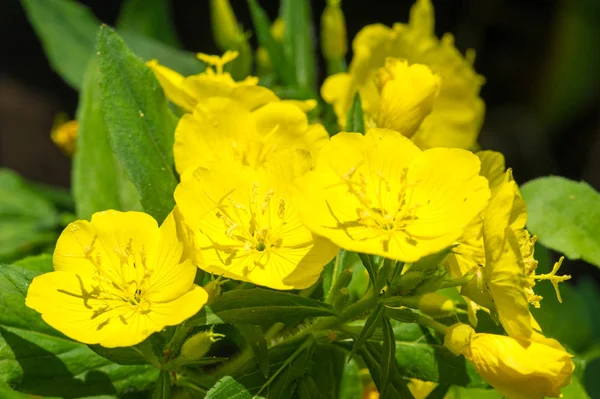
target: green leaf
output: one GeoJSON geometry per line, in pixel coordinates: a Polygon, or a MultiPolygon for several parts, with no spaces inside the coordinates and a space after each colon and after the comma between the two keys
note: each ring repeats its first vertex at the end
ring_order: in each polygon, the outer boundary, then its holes
{"type": "Polygon", "coordinates": [[[350,132],[357,132],[365,134],[364,118],[361,100],[359,92],[357,91],[354,96],[351,106],[347,114],[347,119],[345,131],[350,132]]]}
{"type": "Polygon", "coordinates": [[[296,81],[293,68],[289,64],[284,54],[283,49],[279,43],[274,39],[270,31],[271,22],[265,12],[260,6],[256,0],[248,0],[249,9],[259,44],[265,48],[269,55],[274,71],[278,78],[284,85],[291,86],[295,85],[296,81]]]}
{"type": "Polygon", "coordinates": [[[152,394],[152,399],[171,399],[171,380],[169,371],[162,370],[160,373],[152,394]]]}
{"type": "Polygon", "coordinates": [[[309,370],[311,361],[314,351],[314,340],[308,339],[290,356],[261,388],[257,394],[259,394],[266,388],[268,388],[267,399],[292,399],[296,389],[299,380],[305,378],[309,370]]]}
{"type": "Polygon", "coordinates": [[[528,207],[528,229],[534,234],[538,236],[538,241],[547,247],[563,253],[570,259],[581,259],[600,267],[600,194],[585,182],[576,182],[561,177],[551,176],[533,180],[522,186],[521,190],[528,207]]]}
{"type": "Polygon", "coordinates": [[[115,363],[122,365],[146,365],[149,363],[138,349],[134,347],[112,348],[106,348],[100,345],[89,345],[89,348],[99,355],[115,363]]]}
{"type": "MultiPolygon", "coordinates": [[[[101,24],[92,12],[75,0],[21,0],[28,17],[42,43],[44,49],[52,67],[68,84],[77,89],[81,87],[84,75],[90,58],[95,52],[96,34],[101,24]]],[[[124,31],[123,36],[134,52],[145,60],[156,58],[161,63],[185,75],[201,72],[203,64],[196,59],[193,54],[171,48],[157,41],[129,31],[124,31]]]]}
{"type": "Polygon", "coordinates": [[[374,264],[373,264],[371,256],[367,254],[362,253],[358,253],[358,255],[363,265],[367,271],[369,275],[370,279],[374,286],[376,284],[377,276],[377,270],[374,264]]]}
{"type": "Polygon", "coordinates": [[[317,356],[313,356],[312,364],[309,373],[324,398],[353,399],[360,399],[362,396],[363,389],[359,374],[359,369],[355,360],[348,361],[348,353],[341,348],[333,345],[317,345],[315,349],[317,356]]]}
{"type": "Polygon", "coordinates": [[[311,376],[307,376],[299,381],[298,386],[296,390],[296,397],[299,399],[320,399],[323,397],[317,386],[315,382],[311,376]]]}
{"type": "Polygon", "coordinates": [[[348,284],[342,284],[340,287],[339,277],[353,265],[348,261],[350,252],[349,252],[341,248],[334,260],[327,265],[323,271],[322,278],[323,291],[325,294],[325,302],[330,303],[336,288],[348,287],[348,284]]]}
{"type": "Polygon", "coordinates": [[[257,325],[243,324],[239,324],[235,326],[240,332],[252,350],[254,357],[258,364],[261,371],[266,378],[269,376],[269,362],[267,342],[261,328],[257,325]]]}
{"type": "Polygon", "coordinates": [[[312,17],[310,7],[310,2],[307,0],[283,0],[281,3],[282,15],[285,25],[283,44],[284,53],[288,62],[296,76],[296,83],[300,89],[314,90],[316,86],[315,75],[316,66],[315,57],[314,29],[312,25],[312,17]]]}
{"type": "Polygon", "coordinates": [[[397,373],[395,355],[395,342],[394,333],[389,319],[382,317],[383,341],[383,347],[381,367],[380,384],[379,383],[380,391],[380,395],[382,399],[387,398],[390,391],[391,383],[392,380],[397,373]]]}
{"type": "Polygon", "coordinates": [[[0,352],[0,381],[12,386],[22,392],[44,396],[60,396],[68,399],[100,395],[114,395],[125,392],[145,390],[155,381],[158,374],[156,370],[149,366],[120,366],[96,354],[85,345],[69,339],[46,324],[38,313],[25,306],[25,296],[31,280],[40,273],[15,266],[3,264],[0,268],[0,352]]]}
{"type": "Polygon", "coordinates": [[[578,378],[574,377],[569,385],[561,390],[562,397],[566,399],[589,399],[591,398],[588,394],[578,378]]]}
{"type": "Polygon", "coordinates": [[[79,123],[79,132],[77,142],[77,150],[73,156],[72,185],[73,195],[76,201],[76,212],[79,219],[89,220],[94,213],[108,209],[121,210],[142,210],[139,201],[139,195],[131,182],[124,174],[120,163],[113,153],[109,140],[107,127],[104,118],[102,107],[102,94],[100,88],[100,73],[97,57],[93,56],[91,60],[83,82],[77,116],[79,123]]]}
{"type": "Polygon", "coordinates": [[[190,323],[195,325],[224,323],[235,324],[246,324],[263,325],[272,324],[277,322],[290,323],[311,317],[336,315],[331,307],[323,302],[293,294],[256,288],[258,289],[237,290],[226,292],[218,298],[203,312],[193,318],[190,323]]]}
{"type": "MultiPolygon", "coordinates": [[[[494,389],[468,388],[457,386],[453,386],[449,389],[447,397],[450,399],[501,399],[504,397],[494,389]]],[[[571,397],[565,397],[565,399],[570,398],[571,397]]]]}
{"type": "Polygon", "coordinates": [[[350,358],[352,358],[356,352],[360,349],[373,334],[375,330],[380,323],[384,315],[384,307],[380,303],[369,316],[366,320],[364,326],[361,331],[358,337],[355,341],[350,354],[350,358]]]}
{"type": "Polygon", "coordinates": [[[119,30],[134,32],[143,36],[150,37],[173,47],[179,47],[179,44],[174,26],[172,22],[172,18],[169,0],[126,0],[122,7],[116,25],[119,30]]]}
{"type": "MultiPolygon", "coordinates": [[[[368,343],[359,350],[360,355],[368,369],[379,391],[383,388],[379,385],[381,380],[381,348],[376,345],[371,343],[368,343]]],[[[408,388],[405,382],[398,378],[394,378],[392,385],[389,389],[389,397],[394,398],[399,398],[414,399],[414,397],[408,388]]]]}
{"type": "Polygon", "coordinates": [[[30,395],[15,391],[5,384],[0,381],[0,397],[4,399],[61,399],[59,398],[55,397],[49,398],[51,397],[43,397],[37,396],[34,398],[30,395]]]}
{"type": "Polygon", "coordinates": [[[138,190],[144,210],[161,223],[174,207],[173,194],[177,181],[173,168],[173,135],[177,120],[169,109],[160,85],[149,68],[129,50],[121,38],[111,29],[105,26],[99,31],[97,48],[100,55],[100,83],[105,121],[110,137],[111,146],[138,190]]]}
{"type": "Polygon", "coordinates": [[[218,381],[206,394],[205,399],[262,399],[258,397],[255,397],[242,385],[230,376],[225,376],[218,381]]]}
{"type": "Polygon", "coordinates": [[[57,211],[51,203],[31,188],[30,184],[13,171],[1,168],[0,176],[0,262],[9,262],[33,252],[38,252],[45,246],[53,244],[58,236],[56,228],[60,220],[57,211]]]}
{"type": "Polygon", "coordinates": [[[34,272],[45,273],[53,271],[53,266],[52,255],[48,254],[41,254],[24,258],[15,262],[15,265],[34,272]]]}

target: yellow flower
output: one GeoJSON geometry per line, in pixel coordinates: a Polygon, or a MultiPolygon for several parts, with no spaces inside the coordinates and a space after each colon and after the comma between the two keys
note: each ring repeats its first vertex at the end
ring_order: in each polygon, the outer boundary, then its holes
{"type": "Polygon", "coordinates": [[[91,222],[81,220],[69,224],[59,237],[53,257],[55,271],[35,277],[28,290],[26,304],[42,314],[42,318],[50,325],[71,338],[87,344],[99,344],[106,347],[120,347],[136,345],[153,333],[161,330],[166,326],[177,325],[197,313],[207,300],[207,294],[202,288],[193,284],[197,268],[189,260],[181,261],[183,246],[178,240],[173,215],[168,216],[160,228],[151,216],[137,212],[119,212],[111,210],[93,214],[91,222]]]}
{"type": "Polygon", "coordinates": [[[70,158],[75,153],[76,149],[76,145],[79,129],[79,124],[77,120],[66,121],[64,116],[60,115],[56,120],[51,132],[51,139],[60,150],[70,158]]]}
{"type": "Polygon", "coordinates": [[[341,247],[347,250],[374,254],[406,262],[412,262],[450,246],[459,238],[468,222],[483,209],[489,197],[486,178],[479,176],[479,159],[466,150],[438,148],[421,151],[408,139],[397,132],[385,129],[370,129],[365,136],[355,133],[339,133],[321,149],[314,169],[301,179],[301,215],[304,223],[315,233],[328,238],[341,247]]]}
{"type": "Polygon", "coordinates": [[[288,102],[274,101],[254,110],[247,109],[241,102],[228,98],[209,98],[197,106],[193,114],[185,114],[180,120],[175,132],[174,155],[176,168],[180,175],[190,168],[194,169],[199,166],[207,166],[216,161],[227,163],[233,162],[257,168],[279,152],[296,149],[314,153],[328,141],[328,133],[321,124],[309,124],[306,114],[298,107],[288,102]]]}
{"type": "Polygon", "coordinates": [[[556,340],[546,338],[538,333],[533,341],[524,343],[507,336],[488,334],[478,334],[469,326],[462,324],[458,324],[449,328],[446,334],[444,344],[457,355],[463,354],[468,360],[472,362],[476,370],[482,377],[486,381],[502,395],[509,399],[542,399],[546,397],[557,398],[561,396],[560,389],[568,385],[575,367],[572,358],[556,340]]]}
{"type": "Polygon", "coordinates": [[[256,169],[232,163],[216,165],[210,169],[200,168],[186,172],[175,192],[175,200],[194,243],[195,259],[199,267],[207,272],[276,289],[300,289],[308,287],[315,283],[325,265],[336,255],[338,248],[326,239],[315,236],[300,222],[297,210],[298,203],[292,195],[292,182],[296,174],[301,174],[308,164],[305,156],[292,151],[256,169]]]}
{"type": "MultiPolygon", "coordinates": [[[[380,98],[376,82],[378,73],[389,57],[407,61],[410,64],[421,64],[430,68],[433,73],[441,79],[439,94],[432,102],[431,113],[425,118],[413,137],[413,141],[421,148],[444,147],[472,148],[476,143],[483,119],[485,105],[479,96],[479,91],[484,79],[475,73],[473,66],[474,56],[473,52],[468,52],[467,57],[463,57],[454,46],[452,36],[448,33],[440,40],[434,35],[433,9],[429,0],[418,0],[411,10],[410,20],[408,24],[397,23],[392,28],[379,24],[366,26],[358,33],[353,42],[354,57],[350,65],[349,72],[333,75],[326,79],[321,90],[322,97],[333,106],[341,126],[345,126],[346,115],[356,91],[360,92],[363,107],[376,124],[377,118],[376,112],[380,98]]],[[[377,127],[389,127],[381,124],[377,127]]]]}

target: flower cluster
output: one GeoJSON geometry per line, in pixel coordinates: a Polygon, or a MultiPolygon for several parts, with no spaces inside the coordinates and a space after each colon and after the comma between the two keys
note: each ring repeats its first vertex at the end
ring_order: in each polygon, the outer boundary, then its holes
{"type": "MultiPolygon", "coordinates": [[[[174,132],[174,166],[181,178],[174,192],[175,208],[160,227],[149,214],[106,210],[85,221],[72,222],[59,238],[53,258],[55,271],[35,278],[28,291],[27,305],[41,313],[46,322],[73,339],[106,347],[133,346],[167,326],[177,325],[196,314],[209,300],[208,291],[194,283],[197,267],[207,273],[278,290],[304,289],[313,286],[340,249],[356,252],[391,268],[383,281],[373,283],[375,297],[387,298],[386,307],[400,312],[412,307],[419,316],[414,320],[445,333],[445,347],[471,361],[482,377],[502,394],[511,399],[557,397],[575,369],[571,357],[557,341],[544,337],[528,306],[539,307],[542,298],[533,291],[537,281],[549,280],[555,287],[570,276],[556,276],[562,258],[549,274],[536,274],[535,240],[526,229],[527,210],[511,171],[506,169],[502,155],[491,150],[474,153],[485,107],[478,94],[484,79],[473,70],[473,54],[460,55],[448,34],[440,40],[433,34],[433,11],[429,0],[416,0],[408,24],[366,26],[353,41],[354,56],[348,71],[329,76],[321,88],[322,96],[335,110],[342,131],[330,137],[323,125],[308,118],[317,101],[282,99],[252,75],[238,82],[224,68],[239,56],[235,50],[220,56],[198,54],[207,67],[203,73],[185,77],[153,60],[148,62],[165,93],[182,115],[174,132]],[[455,314],[455,303],[435,293],[446,282],[458,286],[468,309],[469,323],[445,326],[431,319],[455,314]],[[488,313],[501,324],[508,336],[476,333],[478,309],[488,313]],[[355,132],[346,123],[352,100],[359,93],[366,133],[355,132]]],[[[327,20],[332,30],[340,30],[337,2],[330,2],[327,20]]],[[[343,56],[333,41],[327,45],[333,60],[343,56]]]]}

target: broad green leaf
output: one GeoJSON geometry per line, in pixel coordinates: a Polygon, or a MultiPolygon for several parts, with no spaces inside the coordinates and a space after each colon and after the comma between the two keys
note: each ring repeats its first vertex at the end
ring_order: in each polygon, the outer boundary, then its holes
{"type": "Polygon", "coordinates": [[[121,210],[142,210],[139,201],[139,195],[131,182],[124,174],[120,163],[113,153],[109,140],[108,131],[104,118],[102,106],[102,94],[100,88],[100,73],[97,57],[93,56],[91,60],[83,82],[77,116],[79,123],[79,132],[77,142],[77,150],[74,155],[72,174],[72,187],[73,195],[76,201],[76,212],[79,219],[89,220],[94,213],[108,209],[121,210]]]}
{"type": "Polygon", "coordinates": [[[585,389],[578,378],[574,377],[569,385],[561,390],[562,397],[566,399],[591,399],[591,397],[585,389]]]}
{"type": "MultiPolygon", "coordinates": [[[[92,12],[75,0],[21,0],[29,19],[41,41],[52,67],[68,84],[77,89],[81,87],[86,69],[90,58],[95,52],[96,34],[101,24],[92,12]]],[[[124,31],[123,36],[134,52],[145,60],[156,58],[161,63],[185,75],[197,73],[203,69],[203,64],[196,59],[193,54],[171,48],[155,40],[130,31],[124,31]]]]}
{"type": "Polygon", "coordinates": [[[166,100],[158,82],[149,68],[129,50],[121,38],[111,29],[105,26],[99,31],[97,48],[100,55],[100,84],[105,122],[108,129],[112,148],[139,192],[144,210],[161,223],[174,207],[173,194],[177,181],[173,168],[173,134],[177,120],[169,109],[166,100]]]}
{"type": "Polygon", "coordinates": [[[379,387],[380,391],[380,395],[382,399],[387,398],[390,391],[392,381],[397,373],[395,355],[395,340],[394,333],[390,321],[385,317],[382,318],[383,339],[383,345],[380,381],[379,387]]]}
{"type": "Polygon", "coordinates": [[[269,377],[269,363],[267,342],[260,326],[247,324],[240,324],[236,326],[254,353],[254,357],[258,364],[261,371],[265,377],[269,377]]]}
{"type": "Polygon", "coordinates": [[[259,44],[264,47],[267,51],[273,67],[274,72],[282,83],[287,86],[293,86],[296,82],[294,71],[287,61],[282,47],[273,37],[270,31],[271,22],[265,12],[260,6],[256,0],[248,0],[250,12],[259,44]]]}
{"type": "Polygon", "coordinates": [[[118,30],[134,32],[143,36],[149,37],[174,47],[179,47],[179,43],[177,37],[171,14],[170,3],[168,0],[127,0],[123,3],[116,25],[118,30]]]}
{"type": "Polygon", "coordinates": [[[285,28],[283,42],[284,53],[288,62],[296,76],[296,83],[300,89],[314,90],[316,88],[315,73],[316,68],[315,57],[314,29],[312,25],[312,18],[309,0],[283,0],[281,4],[282,10],[282,14],[286,29],[285,28]]]}
{"type": "Polygon", "coordinates": [[[364,118],[361,100],[359,92],[357,91],[353,99],[350,109],[348,110],[345,131],[350,132],[357,132],[365,134],[365,129],[364,118]]]}
{"type": "Polygon", "coordinates": [[[350,359],[360,349],[373,334],[375,330],[379,325],[384,315],[384,307],[380,303],[373,311],[366,320],[364,326],[361,331],[358,337],[355,341],[350,354],[350,359]]]}
{"type": "Polygon", "coordinates": [[[164,370],[160,372],[160,373],[152,394],[152,399],[171,399],[171,383],[170,372],[164,370]]]}
{"type": "Polygon", "coordinates": [[[312,364],[309,373],[324,398],[353,399],[361,399],[363,388],[359,375],[359,369],[355,360],[348,361],[348,353],[341,348],[333,345],[317,345],[315,349],[316,356],[313,356],[312,364]]]}
{"type": "Polygon", "coordinates": [[[205,399],[261,399],[254,396],[242,385],[230,376],[225,376],[218,381],[206,394],[205,399]]]}
{"type": "Polygon", "coordinates": [[[46,246],[53,244],[58,236],[56,228],[60,220],[57,211],[51,203],[31,188],[29,184],[12,170],[1,168],[0,176],[0,262],[9,262],[31,253],[39,252],[46,246]]]}
{"type": "Polygon", "coordinates": [[[333,309],[328,305],[316,300],[288,293],[256,288],[258,289],[237,290],[226,292],[214,301],[208,309],[193,318],[191,324],[216,324],[221,323],[267,325],[278,322],[289,323],[311,317],[336,315],[333,309]]]}
{"type": "Polygon", "coordinates": [[[521,190],[527,204],[528,212],[528,229],[538,237],[538,241],[547,247],[565,254],[570,259],[581,259],[600,267],[600,194],[585,182],[576,182],[561,177],[551,176],[533,180],[522,186],[521,190]]]}
{"type": "Polygon", "coordinates": [[[120,366],[96,354],[85,345],[69,339],[46,324],[38,313],[25,306],[25,296],[31,280],[40,273],[16,266],[8,265],[0,265],[0,348],[0,381],[12,386],[21,392],[44,396],[59,396],[67,399],[101,395],[114,395],[127,391],[145,390],[155,381],[158,374],[156,370],[149,366],[120,366]]]}
{"type": "Polygon", "coordinates": [[[67,189],[35,182],[29,182],[29,187],[52,204],[58,210],[64,212],[73,212],[75,206],[73,197],[67,189]]]}
{"type": "Polygon", "coordinates": [[[5,384],[0,381],[0,398],[5,399],[61,399],[54,397],[42,397],[38,396],[32,397],[32,395],[26,394],[19,392],[15,391],[5,384]]]}
{"type": "Polygon", "coordinates": [[[18,266],[31,271],[41,273],[45,273],[53,271],[53,266],[52,255],[48,254],[41,254],[24,258],[15,262],[15,266],[18,266]]]}

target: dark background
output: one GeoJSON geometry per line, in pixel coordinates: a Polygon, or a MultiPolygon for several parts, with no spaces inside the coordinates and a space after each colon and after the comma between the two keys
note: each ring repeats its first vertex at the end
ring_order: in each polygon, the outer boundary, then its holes
{"type": "MultiPolygon", "coordinates": [[[[481,148],[499,150],[506,155],[508,165],[514,168],[515,177],[521,183],[538,176],[554,174],[585,181],[600,190],[600,0],[434,0],[437,35],[452,31],[461,52],[472,47],[477,52],[476,70],[488,79],[481,93],[487,105],[486,120],[480,138],[481,148]]],[[[55,115],[63,111],[74,117],[78,95],[49,66],[41,45],[27,19],[21,4],[16,0],[0,0],[0,166],[12,168],[32,180],[68,187],[70,178],[70,162],[51,142],[49,135],[55,115]]],[[[171,10],[179,38],[185,49],[196,52],[219,53],[212,39],[207,0],[172,0],[171,10]]],[[[395,22],[407,22],[411,1],[369,1],[345,0],[342,5],[346,16],[348,37],[353,38],[363,25],[378,22],[390,25],[395,22]]],[[[122,4],[121,0],[81,0],[105,23],[114,24],[122,4]]],[[[231,0],[236,14],[246,30],[253,29],[245,0],[231,0]]],[[[278,0],[260,0],[261,4],[273,19],[278,13],[278,0]]],[[[326,0],[313,1],[313,13],[316,27],[326,0]]],[[[319,78],[324,79],[322,63],[319,78]]]]}

